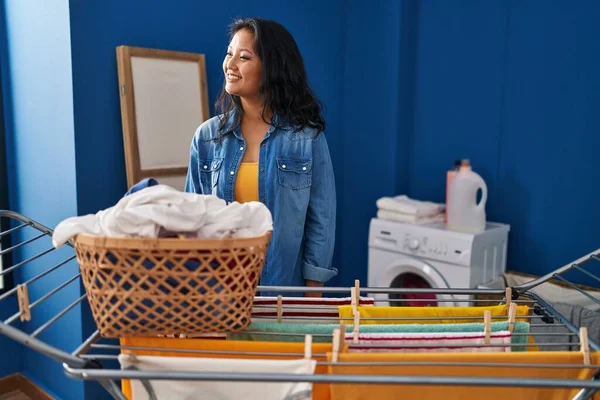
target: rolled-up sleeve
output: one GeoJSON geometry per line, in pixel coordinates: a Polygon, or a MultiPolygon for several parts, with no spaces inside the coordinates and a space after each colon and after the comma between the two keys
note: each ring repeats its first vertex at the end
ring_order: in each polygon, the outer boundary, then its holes
{"type": "Polygon", "coordinates": [[[336,214],[336,201],[335,178],[328,146],[324,133],[320,133],[313,141],[313,151],[312,182],[304,233],[304,259],[302,271],[304,279],[325,283],[337,275],[338,271],[332,265],[335,242],[336,214]]]}

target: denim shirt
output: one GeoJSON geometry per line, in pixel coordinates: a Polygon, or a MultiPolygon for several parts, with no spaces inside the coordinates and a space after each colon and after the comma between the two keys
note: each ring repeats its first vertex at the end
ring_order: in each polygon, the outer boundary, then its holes
{"type": "MultiPolygon", "coordinates": [[[[260,285],[275,286],[305,286],[305,279],[325,283],[338,273],[332,265],[335,237],[336,203],[335,178],[325,135],[309,128],[294,133],[294,127],[277,116],[260,144],[258,187],[259,200],[265,204],[273,215],[273,233],[260,281],[260,285]]],[[[185,187],[186,192],[215,195],[229,202],[235,201],[235,182],[240,163],[247,148],[239,126],[234,124],[234,113],[231,113],[223,129],[219,132],[220,120],[214,117],[204,122],[197,130],[191,143],[189,165],[185,187]]]]}

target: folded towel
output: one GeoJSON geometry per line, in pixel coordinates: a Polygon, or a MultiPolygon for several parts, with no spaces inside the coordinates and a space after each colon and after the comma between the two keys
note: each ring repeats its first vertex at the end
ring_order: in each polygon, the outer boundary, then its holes
{"type": "MultiPolygon", "coordinates": [[[[143,382],[139,380],[131,380],[132,399],[138,400],[150,399],[144,386],[149,384],[157,399],[211,399],[234,400],[248,398],[249,393],[254,398],[264,400],[280,400],[286,398],[303,399],[312,399],[312,384],[307,382],[253,382],[152,380],[143,382]]],[[[222,372],[313,374],[316,366],[316,361],[303,359],[289,360],[243,359],[166,357],[156,356],[135,356],[135,361],[131,356],[121,354],[118,358],[123,369],[135,369],[143,371],[222,372]]]]}
{"type": "MultiPolygon", "coordinates": [[[[304,342],[304,334],[312,334],[314,343],[331,343],[333,330],[340,327],[335,324],[306,324],[259,322],[252,322],[244,331],[226,334],[229,340],[250,341],[304,342]]],[[[475,332],[480,333],[484,332],[484,323],[447,323],[443,324],[360,324],[360,334],[375,333],[413,333],[436,332],[440,333],[457,332],[475,332]]],[[[513,333],[519,333],[523,335],[512,335],[511,344],[526,344],[528,339],[526,334],[529,333],[530,325],[526,322],[516,322],[513,329],[513,333]]],[[[508,321],[501,322],[491,322],[491,332],[508,331],[508,321]]],[[[515,351],[526,351],[525,347],[518,346],[511,350],[515,351]]],[[[353,325],[346,325],[346,332],[353,332],[353,325]]]]}
{"type": "Polygon", "coordinates": [[[377,200],[376,204],[379,209],[413,215],[419,217],[431,216],[440,213],[444,209],[442,204],[435,203],[427,201],[421,201],[412,199],[405,195],[399,195],[401,196],[389,197],[383,197],[377,200]]]}
{"type": "Polygon", "coordinates": [[[242,204],[235,202],[227,205],[225,201],[213,195],[202,195],[182,192],[166,185],[154,185],[124,197],[114,206],[93,214],[68,218],[60,222],[56,227],[52,237],[53,245],[57,248],[63,245],[74,236],[80,233],[114,237],[157,237],[180,234],[200,238],[245,237],[261,236],[272,229],[272,215],[266,206],[259,202],[249,202],[242,204]]]}
{"type": "Polygon", "coordinates": [[[403,222],[415,224],[424,224],[436,222],[440,222],[444,221],[445,213],[439,213],[434,215],[422,217],[415,216],[415,215],[396,212],[379,209],[377,212],[377,218],[387,220],[403,222]]]}
{"type": "MultiPolygon", "coordinates": [[[[385,352],[389,351],[400,352],[504,352],[511,351],[511,332],[506,330],[491,333],[489,343],[496,346],[480,346],[485,344],[485,332],[440,332],[404,333],[360,333],[358,337],[359,343],[350,345],[349,352],[385,352]]],[[[353,336],[351,333],[344,336],[347,341],[353,341],[353,336]]]]}

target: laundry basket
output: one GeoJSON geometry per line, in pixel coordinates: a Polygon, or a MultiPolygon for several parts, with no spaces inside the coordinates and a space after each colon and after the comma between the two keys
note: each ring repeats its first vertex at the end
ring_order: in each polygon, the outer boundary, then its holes
{"type": "Polygon", "coordinates": [[[79,234],[74,239],[76,254],[92,314],[101,336],[108,338],[228,332],[241,331],[249,325],[257,285],[264,263],[271,236],[270,230],[265,235],[251,238],[199,239],[181,238],[113,238],[79,234]]]}

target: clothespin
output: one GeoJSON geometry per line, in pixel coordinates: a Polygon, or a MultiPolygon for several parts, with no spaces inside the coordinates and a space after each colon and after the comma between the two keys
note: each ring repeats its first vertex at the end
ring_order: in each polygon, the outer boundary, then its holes
{"type": "Polygon", "coordinates": [[[280,323],[282,322],[283,307],[282,302],[282,296],[280,295],[278,295],[277,300],[277,322],[280,323]]]}
{"type": "Polygon", "coordinates": [[[305,337],[304,357],[307,361],[312,359],[312,335],[308,334],[305,337]]]}
{"type": "Polygon", "coordinates": [[[515,321],[516,320],[517,304],[515,303],[511,303],[509,309],[508,315],[509,329],[510,333],[513,333],[515,321]]]}
{"type": "Polygon", "coordinates": [[[337,363],[338,359],[338,353],[340,345],[340,329],[337,328],[333,330],[332,353],[332,361],[337,363]]]}
{"type": "Polygon", "coordinates": [[[359,343],[359,339],[360,319],[360,311],[356,311],[354,315],[353,334],[353,341],[354,345],[359,343]]]}
{"type": "Polygon", "coordinates": [[[505,295],[507,311],[509,310],[512,303],[512,289],[511,287],[507,287],[505,290],[505,295]]]}
{"type": "Polygon", "coordinates": [[[345,341],[345,330],[346,332],[345,324],[341,323],[339,329],[334,329],[333,333],[332,358],[332,362],[338,362],[338,355],[345,341]]]}
{"type": "Polygon", "coordinates": [[[484,332],[485,336],[484,341],[485,344],[489,344],[491,341],[491,312],[490,310],[486,310],[485,312],[484,310],[484,332]]]}
{"type": "Polygon", "coordinates": [[[579,333],[580,341],[580,351],[582,352],[584,364],[587,365],[591,364],[590,355],[589,342],[588,335],[588,331],[586,327],[580,327],[579,333]]]}
{"type": "Polygon", "coordinates": [[[20,320],[23,321],[31,321],[31,315],[29,301],[27,285],[18,285],[17,288],[18,306],[19,304],[20,320]]]}
{"type": "Polygon", "coordinates": [[[360,282],[359,280],[355,280],[355,286],[351,288],[351,303],[353,315],[357,312],[357,308],[360,304],[360,294],[359,296],[360,290],[360,282]]]}

